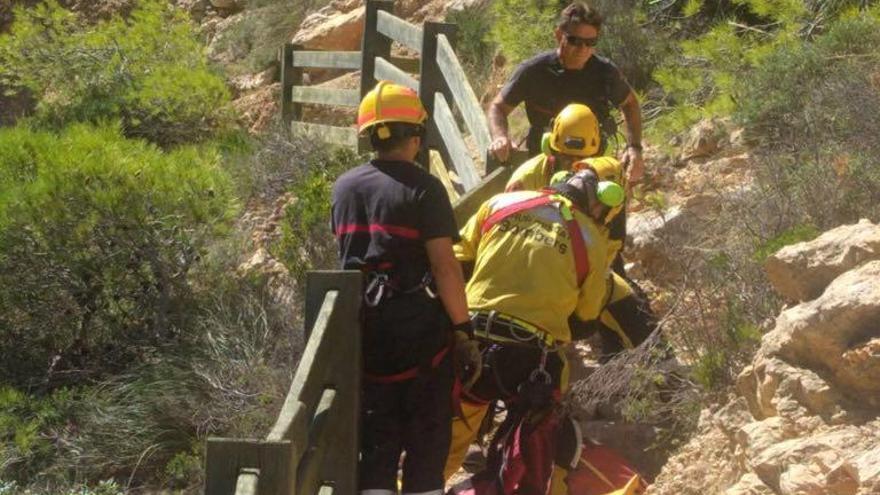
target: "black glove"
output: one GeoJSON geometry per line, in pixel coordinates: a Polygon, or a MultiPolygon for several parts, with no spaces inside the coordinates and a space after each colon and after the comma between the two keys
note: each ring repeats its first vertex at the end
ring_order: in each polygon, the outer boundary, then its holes
{"type": "Polygon", "coordinates": [[[479,378],[482,370],[482,356],[478,341],[473,338],[473,330],[470,321],[458,324],[453,327],[454,333],[454,353],[455,371],[465,390],[469,390],[479,378]]]}

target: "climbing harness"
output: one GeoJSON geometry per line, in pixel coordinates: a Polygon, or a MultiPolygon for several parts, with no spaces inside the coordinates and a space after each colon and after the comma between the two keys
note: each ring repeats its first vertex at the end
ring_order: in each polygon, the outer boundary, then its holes
{"type": "MultiPolygon", "coordinates": [[[[423,290],[427,296],[432,299],[438,298],[436,292],[432,289],[433,277],[430,272],[425,272],[420,282],[413,286],[405,289],[400,287],[393,277],[389,273],[386,268],[382,270],[365,270],[367,281],[364,291],[364,296],[365,304],[370,307],[375,307],[379,305],[383,299],[394,297],[395,294],[407,295],[416,293],[423,290]]],[[[387,265],[383,267],[391,267],[387,265]]]]}
{"type": "Polygon", "coordinates": [[[527,345],[533,345],[539,342],[552,347],[557,342],[551,334],[524,320],[494,310],[486,311],[480,310],[471,312],[471,317],[474,327],[474,335],[490,341],[527,345]]]}

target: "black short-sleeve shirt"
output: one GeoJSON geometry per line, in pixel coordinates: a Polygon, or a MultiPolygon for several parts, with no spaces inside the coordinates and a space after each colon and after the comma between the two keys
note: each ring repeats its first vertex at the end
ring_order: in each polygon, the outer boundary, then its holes
{"type": "Polygon", "coordinates": [[[513,107],[524,101],[530,127],[528,140],[530,153],[537,153],[540,148],[540,139],[551,119],[570,103],[584,103],[592,109],[601,124],[604,137],[617,131],[610,115],[612,106],[616,107],[623,103],[631,90],[620,70],[608,59],[596,55],[592,55],[581,70],[570,70],[564,69],[555,50],[540,54],[520,64],[501,91],[502,101],[513,107]]]}
{"type": "Polygon", "coordinates": [[[417,165],[407,162],[372,160],[345,173],[337,179],[332,192],[332,215],[331,226],[338,242],[342,269],[362,269],[379,268],[393,271],[403,286],[417,285],[430,267],[424,243],[434,238],[449,237],[454,243],[460,240],[449,198],[441,182],[417,165]]]}

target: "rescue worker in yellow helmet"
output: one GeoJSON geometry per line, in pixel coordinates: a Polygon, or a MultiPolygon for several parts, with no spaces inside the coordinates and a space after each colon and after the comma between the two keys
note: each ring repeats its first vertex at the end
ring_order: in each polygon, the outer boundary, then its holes
{"type": "Polygon", "coordinates": [[[460,239],[449,199],[440,181],[413,162],[421,147],[427,115],[416,93],[409,88],[382,81],[362,99],[358,112],[358,130],[368,137],[378,157],[341,175],[333,186],[331,226],[337,238],[342,268],[363,271],[365,282],[362,334],[363,375],[360,421],[359,486],[360,494],[385,495],[398,494],[398,471],[404,451],[402,492],[413,494],[441,494],[444,481],[442,474],[450,439],[450,419],[452,415],[453,359],[478,367],[479,355],[469,339],[472,329],[466,301],[462,271],[451,246],[460,239]],[[452,348],[453,334],[460,345],[452,348]]]}
{"type": "MultiPolygon", "coordinates": [[[[613,178],[602,178],[602,180],[610,180],[626,187],[624,170],[619,161],[610,157],[592,158],[600,152],[601,133],[598,121],[590,108],[584,104],[575,103],[567,105],[553,120],[551,132],[544,134],[541,147],[542,153],[533,157],[522,164],[513,172],[506,186],[505,191],[528,190],[537,190],[549,185],[552,178],[556,173],[573,170],[576,163],[584,164],[590,161],[601,160],[612,161],[613,163],[599,162],[607,172],[618,171],[613,178]],[[585,143],[584,147],[578,148],[581,143],[585,143]]],[[[625,224],[625,206],[611,214],[617,219],[609,227],[614,240],[620,241],[621,248],[626,235],[625,224]]],[[[617,251],[614,258],[614,268],[617,273],[624,275],[623,259],[617,251]]]]}
{"type": "Polygon", "coordinates": [[[544,134],[541,143],[541,153],[532,157],[517,168],[509,180],[507,187],[508,191],[525,189],[536,190],[547,186],[553,174],[563,170],[570,170],[573,163],[595,155],[599,152],[601,136],[598,121],[590,108],[582,104],[574,103],[566,106],[553,120],[551,131],[544,134]]]}
{"type": "MultiPolygon", "coordinates": [[[[646,295],[636,284],[625,276],[621,253],[626,235],[625,202],[610,210],[602,221],[609,229],[609,264],[615,269],[607,282],[610,288],[609,298],[599,319],[579,328],[584,335],[598,332],[601,339],[600,361],[605,362],[624,349],[635,347],[645,340],[657,326],[657,319],[650,308],[646,295]]],[[[626,174],[620,161],[610,155],[574,161],[560,161],[545,159],[533,159],[524,163],[514,171],[506,186],[506,191],[527,190],[539,190],[551,184],[558,175],[589,168],[595,172],[600,180],[613,182],[627,189],[626,174]]]]}
{"type": "Polygon", "coordinates": [[[572,340],[568,315],[580,321],[596,320],[606,297],[607,263],[607,232],[602,223],[609,210],[619,205],[623,195],[617,184],[600,182],[592,170],[584,170],[544,191],[521,191],[496,195],[484,203],[461,231],[462,240],[455,247],[456,258],[474,266],[466,291],[475,333],[483,352],[483,370],[473,387],[462,396],[462,418],[453,418],[453,436],[445,471],[447,479],[458,469],[492,401],[502,399],[508,404],[526,404],[539,398],[549,400],[567,386],[567,368],[562,348],[572,340]]]}

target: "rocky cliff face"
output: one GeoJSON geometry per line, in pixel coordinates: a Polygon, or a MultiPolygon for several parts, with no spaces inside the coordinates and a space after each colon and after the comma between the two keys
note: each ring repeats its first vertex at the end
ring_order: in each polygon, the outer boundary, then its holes
{"type": "Polygon", "coordinates": [[[668,462],[649,494],[801,494],[865,495],[880,493],[880,295],[880,257],[874,240],[880,236],[880,226],[865,221],[831,230],[813,241],[785,247],[767,261],[768,274],[778,292],[796,303],[784,309],[776,320],[775,327],[763,337],[761,347],[751,364],[738,376],[736,393],[725,406],[702,411],[698,434],[668,462]]]}

